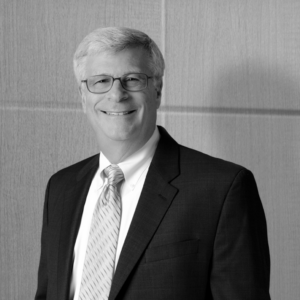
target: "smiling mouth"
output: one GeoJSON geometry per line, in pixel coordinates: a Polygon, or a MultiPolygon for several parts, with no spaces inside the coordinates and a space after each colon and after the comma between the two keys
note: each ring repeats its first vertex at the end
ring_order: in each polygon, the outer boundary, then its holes
{"type": "Polygon", "coordinates": [[[104,113],[108,115],[115,116],[121,116],[130,114],[136,111],[134,110],[130,111],[126,111],[118,112],[102,111],[104,113]]]}

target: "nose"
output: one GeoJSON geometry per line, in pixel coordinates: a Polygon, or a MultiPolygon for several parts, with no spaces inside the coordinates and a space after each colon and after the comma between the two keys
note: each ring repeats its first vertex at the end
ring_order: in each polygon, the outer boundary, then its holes
{"type": "Polygon", "coordinates": [[[120,80],[121,79],[117,79],[119,78],[115,79],[111,88],[107,93],[107,95],[108,99],[112,101],[119,102],[127,99],[128,98],[128,94],[126,90],[122,87],[120,80]]]}

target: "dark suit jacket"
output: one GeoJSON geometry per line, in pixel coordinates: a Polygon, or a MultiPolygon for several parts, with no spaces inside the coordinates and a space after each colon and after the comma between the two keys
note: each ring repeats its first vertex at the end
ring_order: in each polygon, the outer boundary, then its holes
{"type": "MultiPolygon", "coordinates": [[[[235,300],[265,300],[269,299],[269,281],[270,263],[265,216],[255,181],[251,172],[242,167],[204,154],[177,144],[163,128],[159,128],[161,136],[157,149],[147,175],[137,208],[121,253],[112,285],[109,299],[154,300],[162,299],[235,300]]],[[[60,300],[68,299],[73,260],[73,250],[87,194],[93,177],[98,167],[99,154],[58,172],[49,181],[46,192],[43,222],[41,256],[38,277],[38,287],[35,299],[60,300]]]]}

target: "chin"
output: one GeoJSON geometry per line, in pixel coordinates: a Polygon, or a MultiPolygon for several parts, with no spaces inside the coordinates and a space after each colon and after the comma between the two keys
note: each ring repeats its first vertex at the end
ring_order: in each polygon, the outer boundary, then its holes
{"type": "Polygon", "coordinates": [[[138,135],[136,131],[132,131],[116,130],[111,130],[106,132],[106,136],[110,139],[116,141],[129,141],[134,140],[137,136],[138,135]]]}

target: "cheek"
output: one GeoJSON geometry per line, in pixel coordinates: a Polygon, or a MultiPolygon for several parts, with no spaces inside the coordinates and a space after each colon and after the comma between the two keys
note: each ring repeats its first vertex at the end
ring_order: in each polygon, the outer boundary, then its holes
{"type": "Polygon", "coordinates": [[[156,112],[160,105],[160,100],[157,98],[153,97],[149,99],[148,99],[147,103],[148,111],[152,113],[156,112]]]}
{"type": "Polygon", "coordinates": [[[90,96],[86,97],[86,102],[85,107],[86,105],[86,110],[93,111],[97,110],[98,108],[99,110],[99,103],[101,102],[102,98],[97,95],[88,95],[90,96]]]}
{"type": "Polygon", "coordinates": [[[147,109],[152,111],[154,108],[155,110],[159,107],[160,103],[160,94],[154,89],[150,89],[152,90],[147,92],[149,93],[145,93],[144,98],[145,105],[149,108],[147,109]]]}

